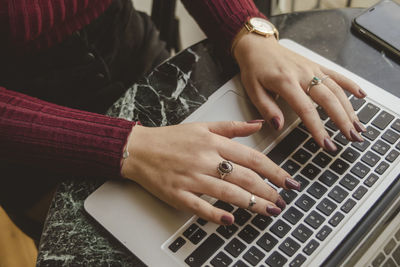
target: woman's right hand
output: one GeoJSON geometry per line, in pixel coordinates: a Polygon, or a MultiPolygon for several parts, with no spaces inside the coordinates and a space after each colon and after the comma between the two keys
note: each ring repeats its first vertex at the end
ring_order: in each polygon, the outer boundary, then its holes
{"type": "Polygon", "coordinates": [[[266,215],[278,215],[285,206],[285,203],[276,190],[266,183],[261,177],[265,177],[277,186],[287,189],[299,189],[300,184],[289,176],[290,175],[274,163],[266,155],[230,139],[234,137],[247,136],[259,130],[262,126],[262,121],[244,122],[228,121],[230,122],[190,123],[165,127],[151,128],[139,126],[134,127],[130,136],[128,150],[131,155],[122,162],[122,176],[138,183],[154,195],[177,209],[189,211],[206,220],[220,224],[229,225],[234,222],[234,217],[231,213],[215,207],[198,196],[204,194],[243,208],[248,208],[251,196],[255,196],[256,204],[251,207],[251,211],[266,215]],[[221,179],[217,167],[224,159],[233,163],[233,171],[221,179]]]}

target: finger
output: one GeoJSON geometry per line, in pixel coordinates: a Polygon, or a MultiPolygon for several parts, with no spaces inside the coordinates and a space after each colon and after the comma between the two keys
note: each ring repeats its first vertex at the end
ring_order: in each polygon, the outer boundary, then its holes
{"type": "Polygon", "coordinates": [[[234,216],[229,212],[215,207],[208,202],[204,200],[192,193],[187,191],[182,191],[180,194],[180,198],[183,206],[182,209],[189,211],[206,220],[216,223],[216,224],[229,225],[233,224],[234,220],[234,216]]]}
{"type": "Polygon", "coordinates": [[[210,122],[206,123],[207,126],[210,132],[230,138],[237,137],[241,137],[250,135],[260,130],[265,120],[254,120],[248,122],[234,121],[230,121],[210,122]]]}
{"type": "Polygon", "coordinates": [[[343,75],[327,68],[322,66],[320,66],[322,72],[330,76],[330,78],[334,80],[338,85],[347,91],[359,98],[363,98],[366,97],[366,93],[354,82],[343,75]]]}
{"type": "Polygon", "coordinates": [[[327,87],[333,92],[340,102],[348,116],[354,127],[358,132],[365,132],[366,128],[360,123],[359,119],[354,110],[348,98],[341,87],[333,80],[329,78],[324,82],[327,87]]]}
{"type": "MultiPolygon", "coordinates": [[[[204,176],[204,183],[198,184],[195,188],[195,192],[203,192],[210,196],[232,204],[245,209],[249,208],[250,201],[253,193],[251,193],[236,185],[220,179],[216,179],[215,177],[208,176],[204,176]]],[[[256,204],[251,207],[251,211],[264,215],[269,216],[275,216],[281,213],[281,209],[274,204],[270,201],[259,197],[255,195],[254,196],[256,204]]]]}
{"type": "Polygon", "coordinates": [[[326,131],[318,114],[314,105],[299,84],[291,83],[286,85],[288,87],[292,87],[285,90],[282,90],[281,95],[291,106],[293,109],[299,116],[318,144],[325,149],[329,151],[336,151],[337,149],[333,142],[326,131]]]}
{"type": "Polygon", "coordinates": [[[248,95],[252,102],[265,120],[269,122],[269,123],[275,130],[279,130],[283,127],[284,123],[284,117],[282,112],[279,107],[271,96],[261,84],[257,81],[251,82],[251,83],[244,80],[243,82],[246,89],[247,89],[248,95]]]}
{"type": "Polygon", "coordinates": [[[331,118],[342,133],[349,140],[361,142],[364,140],[358,133],[354,127],[347,114],[340,102],[333,92],[328,89],[325,85],[321,83],[312,87],[309,92],[310,97],[317,103],[323,107],[326,112],[331,118]]]}

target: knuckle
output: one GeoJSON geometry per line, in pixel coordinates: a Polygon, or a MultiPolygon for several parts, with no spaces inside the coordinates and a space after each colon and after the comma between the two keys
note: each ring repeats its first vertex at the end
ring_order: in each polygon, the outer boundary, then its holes
{"type": "Polygon", "coordinates": [[[308,116],[314,114],[316,112],[315,108],[313,104],[309,102],[307,102],[307,103],[303,105],[300,109],[300,113],[304,116],[308,116]]]}
{"type": "Polygon", "coordinates": [[[247,157],[248,157],[247,162],[248,162],[248,166],[253,166],[251,167],[256,168],[262,165],[263,161],[262,157],[261,157],[259,152],[254,150],[250,150],[247,157]]]}
{"type": "Polygon", "coordinates": [[[228,201],[233,198],[233,194],[228,185],[222,185],[219,189],[219,193],[220,199],[224,201],[228,201]]]}

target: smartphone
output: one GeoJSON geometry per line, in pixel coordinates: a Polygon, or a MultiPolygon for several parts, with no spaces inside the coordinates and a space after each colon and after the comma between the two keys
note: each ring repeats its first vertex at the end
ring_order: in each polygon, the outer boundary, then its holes
{"type": "Polygon", "coordinates": [[[388,0],[383,0],[365,11],[354,19],[352,23],[353,28],[361,35],[367,39],[380,46],[387,49],[395,55],[400,57],[400,4],[394,1],[388,0]]]}

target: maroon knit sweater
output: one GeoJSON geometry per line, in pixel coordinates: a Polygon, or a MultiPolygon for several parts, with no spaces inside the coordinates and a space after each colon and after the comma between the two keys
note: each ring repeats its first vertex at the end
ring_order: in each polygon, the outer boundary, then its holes
{"type": "MultiPolygon", "coordinates": [[[[76,174],[87,174],[114,177],[120,177],[121,161],[123,150],[129,134],[135,123],[124,120],[55,105],[41,100],[0,87],[0,160],[5,160],[32,164],[38,167],[76,174]]],[[[88,24],[106,10],[112,0],[0,0],[0,33],[4,36],[9,36],[10,41],[19,45],[28,46],[44,49],[63,40],[72,33],[88,24]]],[[[228,49],[235,35],[249,17],[258,16],[263,16],[256,8],[251,0],[184,0],[183,3],[210,39],[228,49]]]]}

